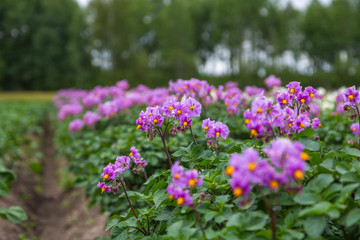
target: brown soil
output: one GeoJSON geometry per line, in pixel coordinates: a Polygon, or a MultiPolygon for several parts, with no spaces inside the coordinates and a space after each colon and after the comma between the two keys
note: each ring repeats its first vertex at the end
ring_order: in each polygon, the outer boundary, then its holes
{"type": "Polygon", "coordinates": [[[17,175],[17,179],[13,183],[10,194],[0,199],[0,207],[21,206],[27,214],[29,219],[21,224],[17,225],[0,218],[0,240],[17,240],[21,233],[29,239],[54,240],[91,240],[96,237],[108,235],[105,228],[107,217],[100,212],[99,206],[88,209],[86,207],[88,202],[82,189],[76,189],[66,190],[58,186],[58,182],[59,178],[58,173],[65,161],[60,159],[55,159],[55,153],[52,141],[52,132],[47,123],[44,128],[44,135],[42,136],[41,145],[44,156],[43,163],[43,170],[41,175],[35,174],[30,170],[25,161],[17,165],[14,170],[17,175]]]}

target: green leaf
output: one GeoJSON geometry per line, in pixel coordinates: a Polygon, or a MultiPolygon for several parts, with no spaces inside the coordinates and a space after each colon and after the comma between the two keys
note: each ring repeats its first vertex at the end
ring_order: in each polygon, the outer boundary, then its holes
{"type": "Polygon", "coordinates": [[[183,224],[183,221],[180,221],[176,222],[171,225],[167,228],[167,234],[170,236],[175,237],[173,238],[178,239],[181,235],[181,231],[180,231],[183,224]]]}
{"type": "Polygon", "coordinates": [[[255,211],[257,212],[248,212],[245,217],[246,220],[245,225],[245,229],[249,231],[254,231],[262,229],[265,226],[269,216],[259,211],[255,211]]]}
{"type": "Polygon", "coordinates": [[[333,176],[330,174],[320,174],[309,182],[306,188],[315,192],[319,193],[324,189],[328,187],[334,180],[333,176]]]}
{"type": "Polygon", "coordinates": [[[301,137],[299,140],[305,147],[307,149],[310,151],[319,151],[321,146],[319,142],[318,141],[314,141],[310,139],[308,138],[310,137],[301,137]]]}
{"type": "Polygon", "coordinates": [[[348,172],[346,173],[341,177],[340,182],[360,182],[360,177],[358,173],[356,172],[348,172]]]}
{"type": "Polygon", "coordinates": [[[315,204],[315,203],[320,201],[321,200],[320,196],[314,193],[307,192],[303,192],[303,193],[294,197],[294,201],[302,205],[310,205],[315,204]]]}
{"type": "Polygon", "coordinates": [[[346,155],[349,155],[355,157],[359,157],[360,159],[360,150],[355,148],[348,148],[350,149],[346,149],[342,152],[346,155]]]}
{"type": "Polygon", "coordinates": [[[320,215],[322,216],[310,216],[305,220],[304,225],[304,229],[305,231],[310,237],[315,238],[319,238],[324,230],[326,226],[327,222],[327,219],[325,215],[320,215]]]}
{"type": "Polygon", "coordinates": [[[111,228],[112,228],[116,225],[117,225],[120,220],[120,216],[116,215],[114,216],[113,216],[107,221],[106,230],[106,231],[110,229],[111,228]]]}
{"type": "Polygon", "coordinates": [[[348,227],[349,227],[355,224],[356,223],[360,223],[360,209],[358,208],[352,210],[346,215],[345,220],[345,226],[348,227]]]}
{"type": "Polygon", "coordinates": [[[330,202],[320,202],[311,207],[309,207],[303,210],[299,213],[299,216],[318,215],[321,215],[326,214],[328,210],[329,210],[332,205],[330,202]]]}
{"type": "Polygon", "coordinates": [[[194,160],[199,159],[202,155],[204,151],[204,147],[200,145],[196,145],[192,150],[190,154],[192,159],[194,160]]]}
{"type": "Polygon", "coordinates": [[[166,189],[161,189],[157,191],[154,195],[153,200],[155,204],[155,208],[158,208],[161,203],[168,198],[168,195],[166,193],[166,189]]]}
{"type": "Polygon", "coordinates": [[[7,209],[5,208],[0,208],[0,217],[9,220],[14,223],[18,224],[22,222],[23,221],[27,220],[27,216],[24,210],[20,207],[17,206],[13,206],[7,209]]]}

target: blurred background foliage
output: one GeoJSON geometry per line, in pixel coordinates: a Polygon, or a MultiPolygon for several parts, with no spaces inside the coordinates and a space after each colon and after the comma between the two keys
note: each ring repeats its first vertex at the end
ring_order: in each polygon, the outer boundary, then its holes
{"type": "Polygon", "coordinates": [[[166,86],[169,80],[196,78],[207,80],[216,85],[230,80],[239,82],[240,86],[249,85],[263,86],[263,79],[268,75],[273,74],[281,78],[284,82],[299,81],[309,85],[333,88],[344,85],[352,85],[360,82],[360,0],[333,0],[330,4],[322,5],[317,0],[313,0],[305,10],[294,9],[291,4],[282,5],[276,0],[92,0],[86,8],[81,8],[75,0],[0,0],[0,90],[54,90],[67,87],[90,88],[98,84],[111,84],[122,79],[127,79],[132,86],[142,83],[151,86],[166,86]]]}

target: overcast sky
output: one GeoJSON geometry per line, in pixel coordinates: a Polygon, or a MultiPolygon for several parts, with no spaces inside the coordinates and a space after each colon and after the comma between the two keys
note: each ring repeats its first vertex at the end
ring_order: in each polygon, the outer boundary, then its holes
{"type": "MultiPolygon", "coordinates": [[[[283,3],[281,4],[285,4],[290,1],[291,3],[292,1],[293,6],[298,9],[302,9],[306,8],[306,6],[312,1],[310,0],[281,0],[279,1],[283,3]]],[[[82,6],[86,6],[90,0],[75,0],[82,6]]],[[[331,2],[331,0],[320,0],[321,3],[327,4],[331,2]]]]}

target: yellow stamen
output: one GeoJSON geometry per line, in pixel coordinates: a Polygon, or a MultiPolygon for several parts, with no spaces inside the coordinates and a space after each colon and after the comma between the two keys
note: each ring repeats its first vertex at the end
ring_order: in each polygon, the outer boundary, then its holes
{"type": "Polygon", "coordinates": [[[219,137],[220,136],[220,132],[216,132],[216,136],[219,137]]]}
{"type": "Polygon", "coordinates": [[[303,97],[300,101],[302,101],[300,102],[304,104],[305,103],[305,99],[303,97]]]}
{"type": "Polygon", "coordinates": [[[230,166],[229,165],[226,169],[225,173],[230,176],[232,175],[235,169],[233,168],[235,167],[230,166]]]}
{"type": "Polygon", "coordinates": [[[140,129],[141,127],[141,125],[139,125],[138,124],[137,129],[140,129]]]}
{"type": "Polygon", "coordinates": [[[171,112],[173,110],[173,106],[169,106],[168,110],[169,109],[171,112]]]}
{"type": "Polygon", "coordinates": [[[184,126],[187,126],[188,124],[185,120],[183,123],[184,126]]]}
{"type": "Polygon", "coordinates": [[[197,179],[190,179],[188,183],[189,183],[189,186],[194,187],[197,182],[197,179]]]}
{"type": "Polygon", "coordinates": [[[152,115],[151,111],[148,115],[148,116],[152,116],[152,115]]]}
{"type": "Polygon", "coordinates": [[[105,173],[104,178],[106,181],[109,177],[109,175],[107,174],[106,175],[105,173]]]}
{"type": "Polygon", "coordinates": [[[246,119],[245,121],[245,125],[247,125],[250,121],[250,119],[246,119]]]}
{"type": "Polygon", "coordinates": [[[233,194],[236,198],[237,197],[241,196],[243,192],[241,188],[240,187],[236,187],[234,191],[233,190],[233,194]]]}
{"type": "Polygon", "coordinates": [[[205,131],[208,131],[209,127],[207,126],[205,126],[204,130],[205,128],[205,131]]]}
{"type": "Polygon", "coordinates": [[[234,101],[233,106],[237,106],[238,104],[239,103],[235,102],[234,101]]]}
{"type": "Polygon", "coordinates": [[[133,154],[132,151],[129,155],[130,157],[134,155],[133,154]]]}
{"type": "Polygon", "coordinates": [[[183,197],[179,197],[177,200],[177,204],[180,205],[182,205],[184,202],[184,198],[183,197]]]}
{"type": "Polygon", "coordinates": [[[314,94],[312,92],[308,95],[312,98],[314,98],[314,94]]]}
{"type": "Polygon", "coordinates": [[[229,103],[225,103],[225,106],[228,106],[229,103]]]}
{"type": "Polygon", "coordinates": [[[169,195],[169,199],[172,200],[174,199],[174,196],[173,195],[169,195]]]}
{"type": "Polygon", "coordinates": [[[183,112],[180,110],[178,110],[177,113],[179,115],[183,112]]]}
{"type": "Polygon", "coordinates": [[[305,128],[305,125],[302,123],[301,123],[299,128],[305,128]]]}
{"type": "Polygon", "coordinates": [[[292,95],[295,91],[295,89],[293,88],[291,88],[290,92],[292,95]]]}
{"type": "Polygon", "coordinates": [[[175,179],[179,179],[180,175],[181,174],[177,173],[175,175],[175,179]]]}
{"type": "Polygon", "coordinates": [[[252,162],[250,164],[249,162],[248,168],[250,171],[254,171],[257,165],[256,163],[252,162]]]}
{"type": "Polygon", "coordinates": [[[257,113],[261,113],[262,112],[261,108],[258,108],[257,111],[257,113]]]}
{"type": "Polygon", "coordinates": [[[300,170],[296,170],[294,173],[294,177],[299,180],[302,179],[303,179],[303,172],[300,170]]]}
{"type": "Polygon", "coordinates": [[[318,127],[322,127],[322,124],[320,123],[319,122],[318,127]]]}
{"type": "Polygon", "coordinates": [[[158,123],[158,119],[154,119],[153,121],[156,125],[158,123]]]}
{"type": "Polygon", "coordinates": [[[291,127],[292,127],[292,123],[288,123],[288,126],[291,127]]]}
{"type": "Polygon", "coordinates": [[[358,130],[357,129],[355,126],[353,129],[354,132],[358,130]]]}
{"type": "Polygon", "coordinates": [[[197,85],[197,88],[201,88],[201,85],[197,85]]]}
{"type": "Polygon", "coordinates": [[[348,98],[350,101],[354,99],[354,95],[349,95],[348,98]]]}
{"type": "Polygon", "coordinates": [[[283,105],[287,104],[287,100],[285,99],[283,99],[282,102],[282,104],[285,104],[283,105]]]}
{"type": "Polygon", "coordinates": [[[302,152],[300,156],[301,159],[305,161],[309,160],[310,157],[309,154],[308,154],[304,152],[302,152]]]}
{"type": "Polygon", "coordinates": [[[190,110],[193,111],[195,109],[194,106],[190,106],[190,110]]]}
{"type": "Polygon", "coordinates": [[[271,180],[270,183],[270,187],[275,190],[276,189],[280,186],[279,185],[278,181],[274,180],[271,180]]]}
{"type": "Polygon", "coordinates": [[[104,192],[105,192],[106,188],[102,187],[101,191],[104,192]]]}
{"type": "Polygon", "coordinates": [[[256,137],[258,134],[256,130],[254,129],[252,129],[251,132],[251,136],[252,136],[256,137]]]}

